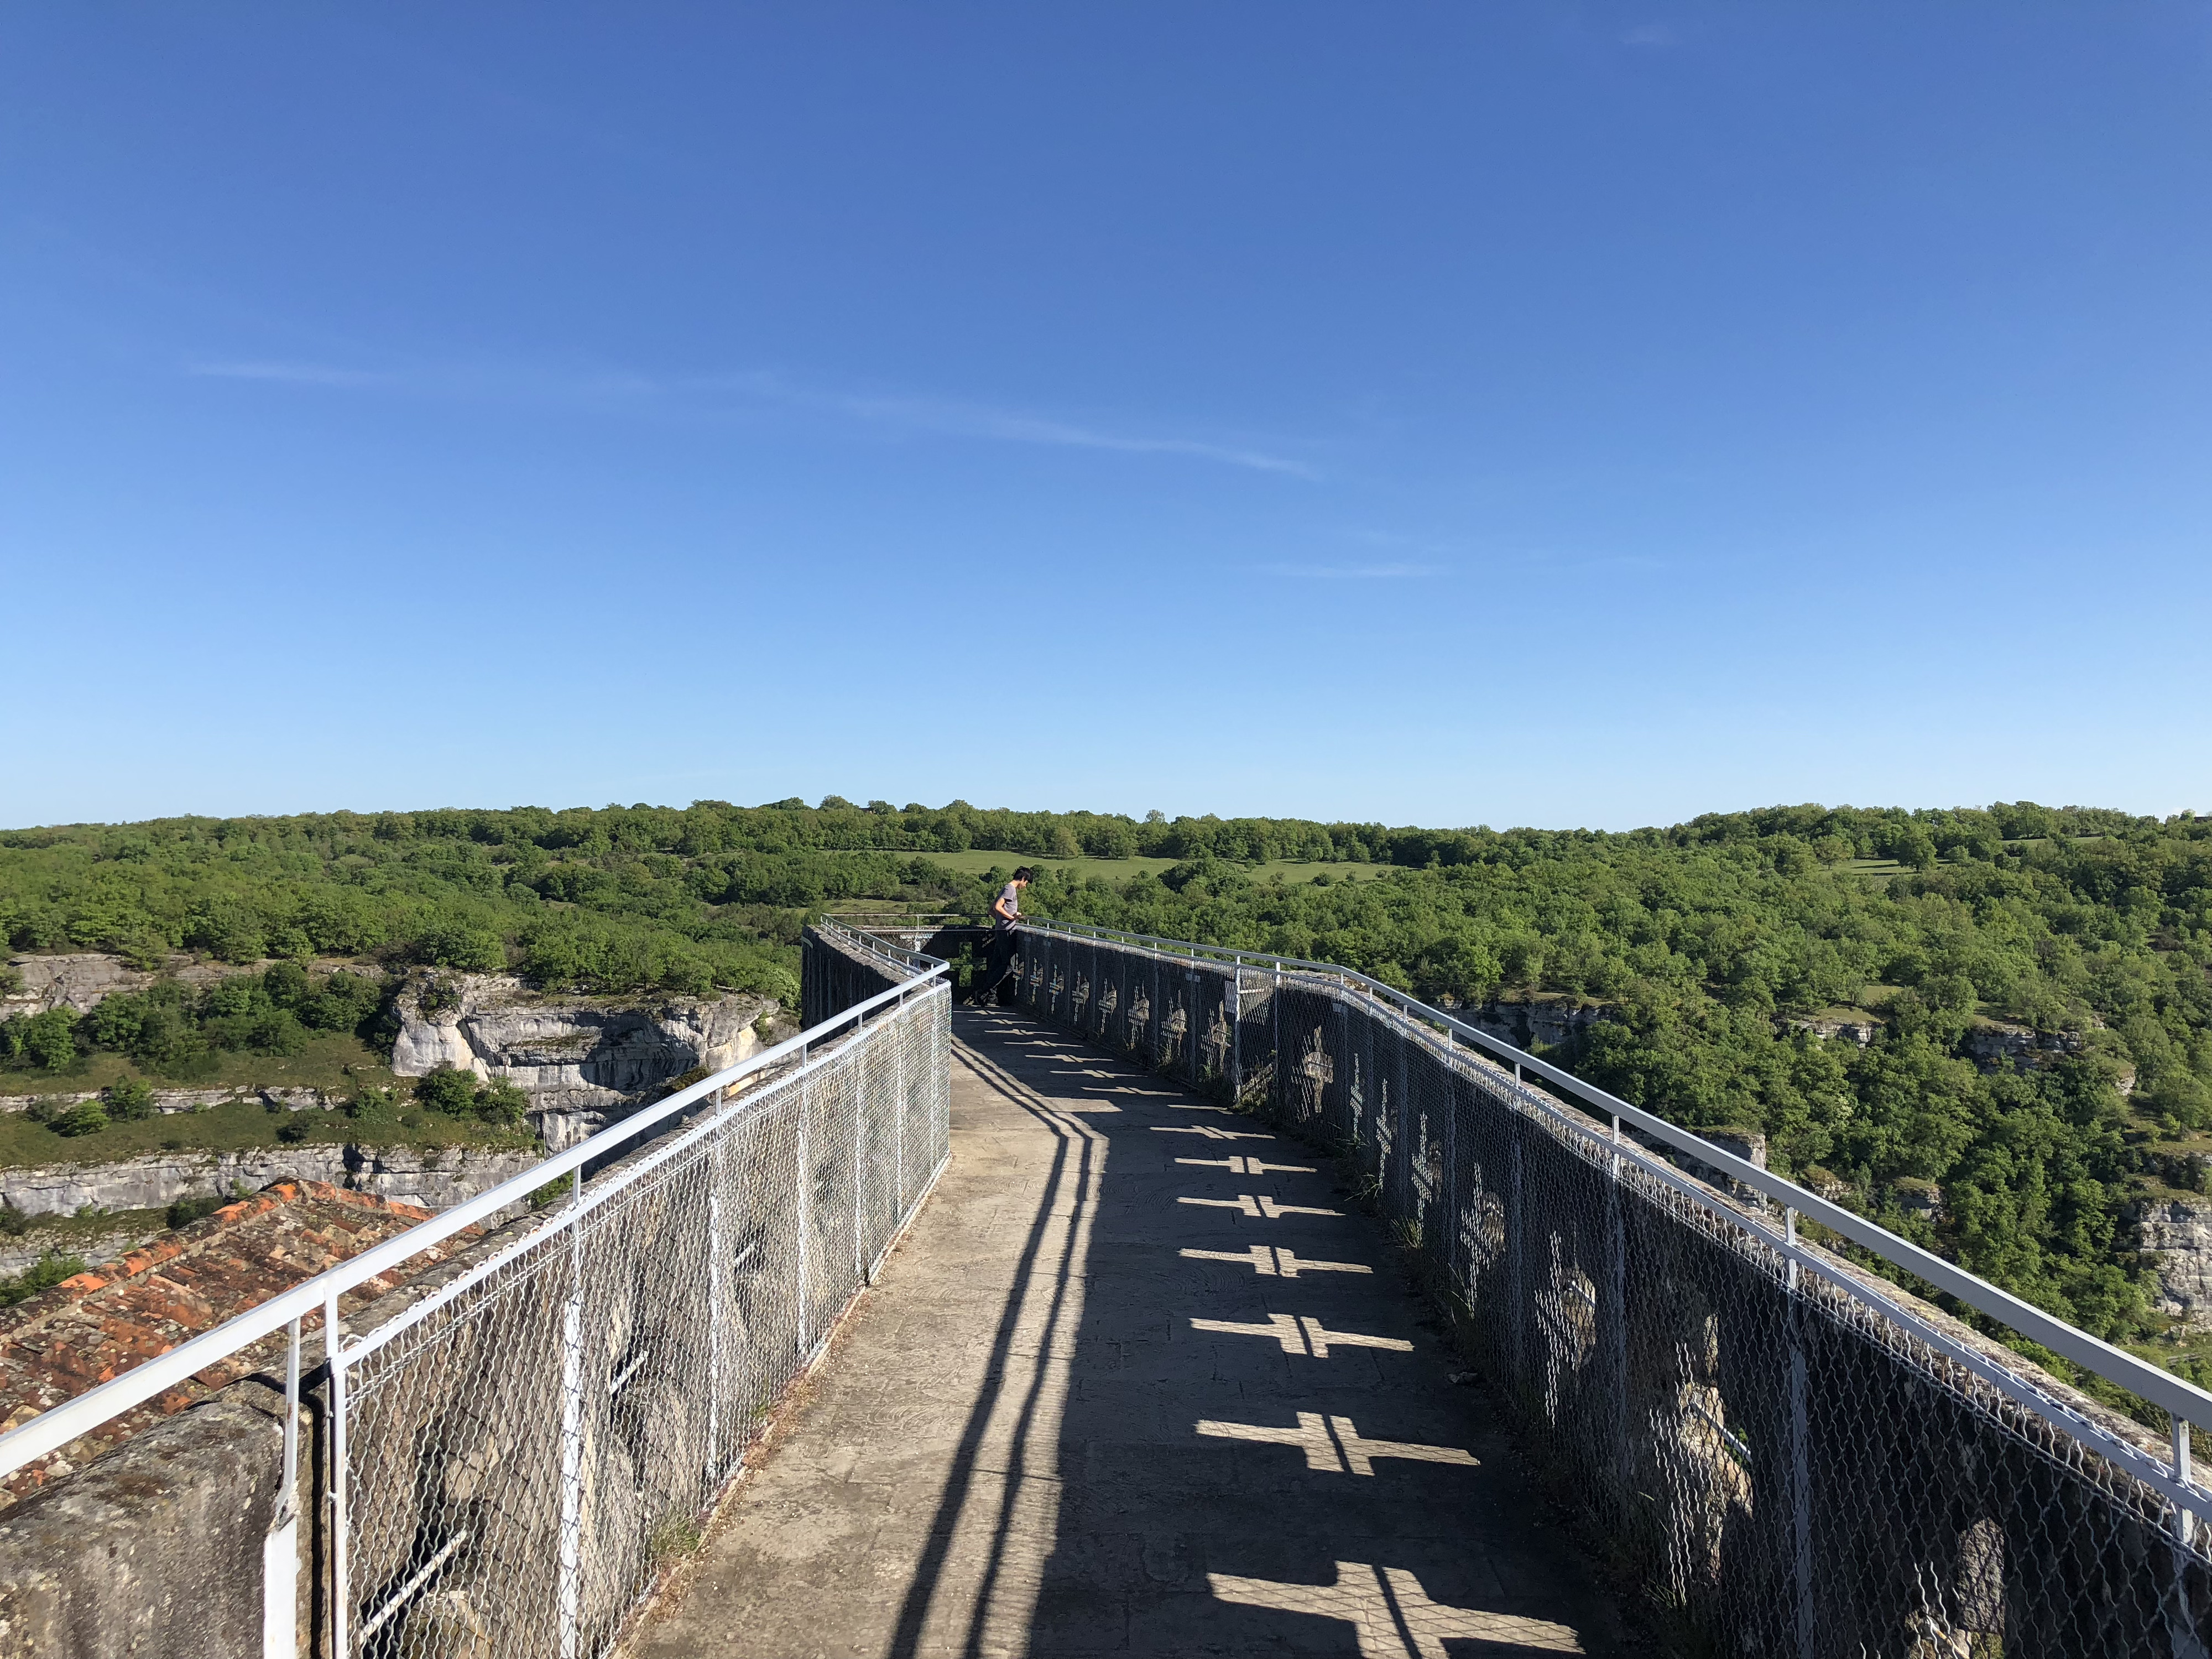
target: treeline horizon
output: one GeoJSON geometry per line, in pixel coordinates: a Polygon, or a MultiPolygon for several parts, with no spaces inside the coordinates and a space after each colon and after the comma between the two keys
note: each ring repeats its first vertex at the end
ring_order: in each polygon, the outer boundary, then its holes
{"type": "Polygon", "coordinates": [[[622,847],[633,851],[787,850],[939,852],[999,851],[1046,858],[1213,858],[1238,862],[1358,862],[1423,867],[1471,861],[1502,843],[1540,848],[1613,842],[1686,846],[1788,834],[1802,839],[1822,862],[1882,858],[1921,866],[1961,848],[1981,854],[2007,841],[2118,835],[2196,819],[2193,809],[2160,817],[2103,807],[1999,802],[1979,807],[1863,807],[1802,804],[1705,813],[1675,823],[1620,830],[1530,826],[1440,828],[1289,817],[1145,814],[976,807],[957,798],[939,807],[872,800],[863,805],[832,793],[812,805],[796,796],[748,808],[705,798],[683,807],[643,803],[591,807],[438,808],[290,814],[189,815],[113,823],[94,822],[0,829],[0,849],[109,830],[221,835],[247,825],[327,824],[333,833],[498,842],[526,838],[548,850],[622,847]]]}
{"type": "MultiPolygon", "coordinates": [[[[412,967],[514,973],[547,991],[638,995],[751,989],[794,1003],[798,936],[809,917],[853,901],[981,914],[993,878],[952,867],[943,854],[988,853],[999,877],[1025,860],[1150,858],[1161,863],[1044,863],[1024,908],[1038,915],[1347,965],[1440,1004],[1559,998],[1603,1012],[1553,1056],[1590,1080],[1687,1127],[1761,1130],[1776,1170],[1835,1188],[1853,1206],[2101,1336],[2140,1343],[2172,1339],[2129,1222],[2140,1206],[2212,1183],[2212,821],[2021,802],[1951,809],[1771,807],[1635,831],[1429,830],[1280,819],[1037,813],[848,803],[478,810],[163,821],[0,831],[0,933],[12,951],[106,951],[156,971],[180,948],[237,964],[373,959],[393,976],[412,967]],[[1878,1030],[1865,1046],[1807,1030],[1820,1011],[1859,1008],[1878,1030]],[[2027,1065],[1990,1062],[1992,1024],[2044,1034],[2027,1065]],[[1376,866],[1369,879],[1285,878],[1270,860],[1376,866]]],[[[94,1019],[47,1013],[0,1021],[0,1069],[60,1075],[96,1049],[167,1075],[221,1048],[278,1054],[311,1031],[375,1025],[369,987],[264,971],[252,985],[192,994],[156,985],[94,1019]]],[[[2177,1369],[2212,1376],[2212,1357],[2162,1349],[2177,1369]]]]}

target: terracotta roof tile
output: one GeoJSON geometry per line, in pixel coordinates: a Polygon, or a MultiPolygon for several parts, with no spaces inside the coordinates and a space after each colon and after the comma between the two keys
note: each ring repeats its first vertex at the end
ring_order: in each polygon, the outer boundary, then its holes
{"type": "MultiPolygon", "coordinates": [[[[80,1273],[0,1315],[0,1430],[15,1426],[404,1231],[431,1213],[422,1208],[313,1182],[283,1182],[138,1249],[100,1271],[80,1273]]],[[[280,1331],[197,1374],[194,1377],[0,1482],[0,1510],[152,1424],[245,1376],[281,1364],[285,1337],[280,1331]]],[[[471,1227],[346,1294],[340,1305],[348,1313],[465,1248],[482,1231],[471,1227]]]]}

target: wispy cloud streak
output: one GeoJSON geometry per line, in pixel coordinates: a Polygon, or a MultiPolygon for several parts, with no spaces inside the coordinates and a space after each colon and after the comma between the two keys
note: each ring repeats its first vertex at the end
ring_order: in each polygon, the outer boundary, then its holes
{"type": "Polygon", "coordinates": [[[306,362],[274,360],[218,360],[189,362],[185,371],[192,376],[342,390],[372,390],[440,398],[487,398],[559,404],[631,408],[655,406],[702,414],[726,411],[731,405],[780,408],[914,434],[1124,453],[1180,457],[1259,471],[1304,477],[1317,475],[1302,462],[1255,447],[1186,437],[1108,430],[1026,410],[969,401],[914,395],[852,393],[809,386],[763,373],[659,379],[626,372],[565,375],[508,369],[438,368],[382,372],[306,362]]]}
{"type": "Polygon", "coordinates": [[[1407,563],[1390,563],[1349,566],[1277,563],[1258,567],[1262,574],[1292,579],[1319,580],[1385,580],[1420,578],[1441,574],[1440,567],[1407,563]]]}
{"type": "Polygon", "coordinates": [[[846,397],[800,394],[792,399],[863,420],[918,432],[1019,443],[1133,453],[1177,455],[1254,470],[1304,477],[1315,475],[1303,464],[1260,450],[1181,438],[1110,433],[1020,411],[955,401],[898,397],[846,397]]]}
{"type": "Polygon", "coordinates": [[[276,361],[215,361],[187,364],[185,373],[197,377],[234,380],[301,386],[345,388],[398,387],[399,378],[388,374],[345,368],[315,363],[276,361]]]}

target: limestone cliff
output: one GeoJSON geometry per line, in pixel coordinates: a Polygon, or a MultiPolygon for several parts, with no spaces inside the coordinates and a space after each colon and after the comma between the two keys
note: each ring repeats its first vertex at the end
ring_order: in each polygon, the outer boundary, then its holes
{"type": "Polygon", "coordinates": [[[1613,1011],[1607,1005],[1577,1005],[1570,999],[1540,996],[1525,1000],[1497,1000],[1477,1006],[1461,1006],[1453,1011],[1456,1017],[1488,1035],[1524,1050],[1557,1047],[1588,1031],[1595,1024],[1612,1016],[1613,1011]]]}
{"type": "Polygon", "coordinates": [[[517,1085],[531,1096],[531,1116],[550,1147],[558,1151],[641,1103],[671,1080],[695,1069],[719,1071],[747,1058],[759,1045],[756,1023],[779,1012],[773,1000],[744,993],[712,999],[671,995],[655,1000],[561,997],[539,994],[514,977],[433,970],[411,975],[394,1000],[399,1025],[392,1062],[395,1075],[416,1078],[443,1065],[517,1085]]]}
{"type": "Polygon", "coordinates": [[[2212,1326],[2212,1199],[2177,1197],[2150,1202],[2137,1214],[2138,1247],[2153,1260],[2157,1279],[2157,1304],[2160,1311],[2192,1326],[2212,1326]]]}
{"type": "Polygon", "coordinates": [[[534,1151],[499,1152],[457,1147],[428,1149],[313,1143],[236,1152],[167,1152],[102,1164],[54,1164],[0,1170],[0,1198],[27,1215],[73,1214],[90,1205],[113,1211],[157,1208],[179,1199],[228,1193],[239,1183],[256,1190],[283,1179],[312,1179],[434,1210],[445,1209],[537,1165],[542,1155],[534,1151]]]}
{"type": "MultiPolygon", "coordinates": [[[[56,954],[21,954],[7,958],[17,984],[14,989],[0,989],[0,1017],[66,1007],[79,1014],[88,1013],[109,994],[143,990],[155,981],[156,974],[129,967],[121,958],[101,951],[56,954]]],[[[194,988],[237,974],[254,972],[269,965],[266,962],[243,967],[198,960],[183,953],[173,953],[163,973],[194,988]]],[[[348,963],[318,963],[319,968],[337,967],[376,976],[382,970],[348,963]]]]}

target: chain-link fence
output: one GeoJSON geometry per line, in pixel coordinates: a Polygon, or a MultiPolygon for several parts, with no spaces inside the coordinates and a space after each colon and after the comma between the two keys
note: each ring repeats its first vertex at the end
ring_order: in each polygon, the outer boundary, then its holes
{"type": "Polygon", "coordinates": [[[1522,1080],[1522,1055],[1498,1065],[1356,975],[1080,930],[1027,928],[1018,981],[1023,1004],[1042,1018],[1194,1084],[1224,1089],[1262,1115],[1346,1156],[1454,1311],[1462,1343],[1525,1432],[1525,1444],[1618,1565],[1643,1586],[1683,1649],[1733,1655],[1954,1656],[2204,1656],[2212,1639],[2212,1570],[2204,1553],[2212,1498],[2190,1482],[2185,1423],[2173,1453],[2008,1352],[1796,1235],[1797,1214],[1833,1208],[1769,1176],[1777,1201],[1707,1184],[1677,1167],[1683,1146],[1646,1146],[1522,1080]]]}
{"type": "Polygon", "coordinates": [[[812,1028],[940,964],[940,958],[897,943],[826,920],[803,931],[801,970],[801,1024],[812,1028]]]}
{"type": "MultiPolygon", "coordinates": [[[[542,1223],[410,1309],[343,1347],[334,1369],[332,1455],[337,1471],[333,1652],[386,1659],[571,1659],[605,1654],[664,1558],[687,1546],[787,1386],[809,1366],[941,1170],[949,1152],[949,993],[941,978],[914,989],[734,1097],[716,1098],[592,1181],[558,1194],[542,1223]]],[[[913,974],[844,935],[836,968],[817,964],[824,994],[849,1008],[913,974]]]]}

